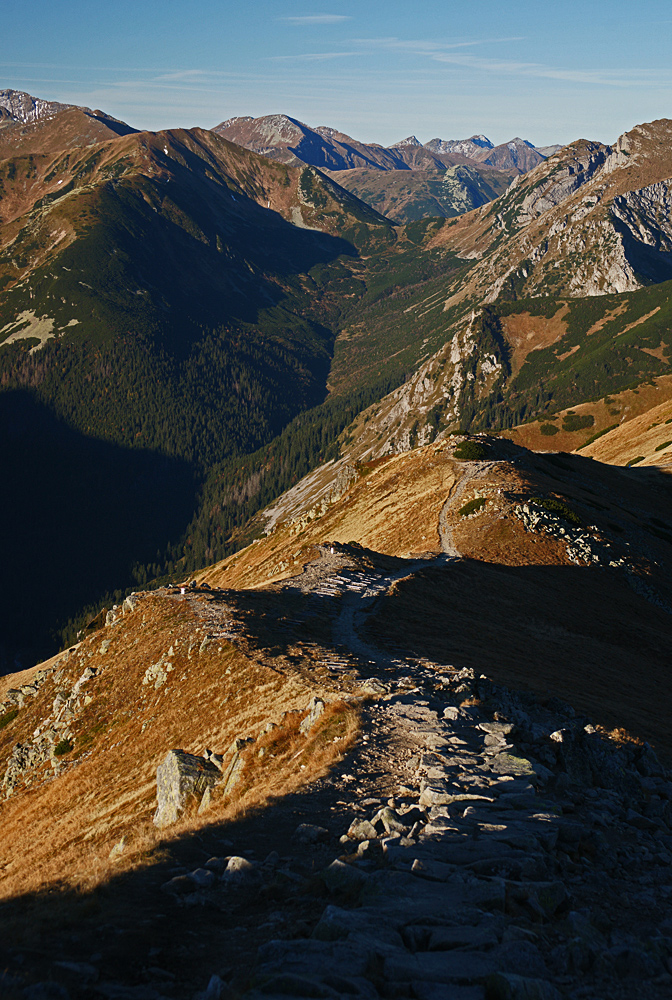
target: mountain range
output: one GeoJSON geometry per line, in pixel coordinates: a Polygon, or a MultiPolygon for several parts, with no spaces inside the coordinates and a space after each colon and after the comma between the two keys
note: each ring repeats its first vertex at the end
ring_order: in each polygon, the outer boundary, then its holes
{"type": "Polygon", "coordinates": [[[669,993],[672,830],[671,643],[672,635],[672,120],[637,125],[611,145],[581,139],[557,150],[512,143],[519,166],[497,169],[488,139],[368,146],[326,127],[310,130],[286,116],[230,120],[222,128],[139,131],[105,114],[5,91],[0,97],[0,461],[3,489],[0,714],[0,951],[3,991],[16,1000],[268,1000],[272,997],[443,1000],[665,999],[669,993]],[[266,152],[246,148],[256,134],[266,152]]]}
{"type": "MultiPolygon", "coordinates": [[[[32,565],[47,560],[31,585],[49,609],[42,620],[39,642],[105,593],[215,560],[264,525],[249,518],[318,465],[317,484],[302,491],[306,511],[331,492],[347,468],[456,433],[496,430],[530,447],[582,448],[591,436],[604,448],[620,433],[612,461],[660,464],[666,453],[655,431],[630,445],[621,425],[665,403],[669,389],[667,176],[670,124],[664,121],[634,128],[612,147],[581,140],[546,156],[497,195],[493,168],[457,152],[440,153],[410,143],[394,148],[362,147],[328,128],[310,132],[287,117],[237,121],[248,137],[260,121],[279,145],[271,158],[203,129],[138,132],[99,111],[45,105],[26,95],[6,103],[16,120],[1,128],[0,365],[6,468],[19,525],[6,523],[5,553],[12,575],[21,574],[30,537],[32,565]],[[441,184],[478,184],[480,208],[461,193],[460,215],[447,220],[428,202],[429,216],[400,226],[359,199],[333,178],[363,171],[382,180],[376,196],[391,204],[414,164],[442,156],[441,184]],[[309,149],[379,157],[378,165],[329,172],[301,162],[290,148],[309,149]],[[49,544],[50,514],[36,499],[49,493],[57,500],[61,538],[67,539],[68,561],[49,544]],[[109,522],[110,533],[92,558],[80,525],[109,522]],[[73,490],[72,481],[84,466],[89,477],[85,491],[73,490]],[[54,573],[64,580],[56,600],[46,601],[54,573]]],[[[7,605],[6,658],[33,648],[36,633],[31,612],[18,592],[7,605]]],[[[476,136],[482,154],[491,152],[485,137],[476,136]]]]}
{"type": "Polygon", "coordinates": [[[542,161],[548,153],[557,151],[560,146],[546,147],[544,152],[528,141],[517,138],[497,146],[483,135],[476,135],[464,140],[445,140],[437,138],[423,145],[414,135],[386,147],[371,143],[363,143],[326,125],[313,128],[285,115],[270,115],[254,119],[250,116],[235,117],[222,122],[212,130],[239,144],[284,162],[303,162],[327,169],[345,169],[365,167],[387,170],[442,168],[471,160],[499,168],[524,172],[542,161]]]}
{"type": "Polygon", "coordinates": [[[255,119],[250,116],[227,119],[215,127],[214,131],[237,143],[264,155],[288,163],[308,163],[326,171],[346,188],[397,222],[406,222],[432,215],[455,216],[485,203],[504,191],[515,176],[539,164],[547,156],[561,147],[555,146],[538,149],[528,141],[517,138],[495,147],[483,134],[463,140],[434,139],[424,145],[413,135],[388,147],[360,142],[347,135],[327,126],[310,127],[285,115],[270,115],[255,119]],[[380,177],[379,171],[394,172],[391,176],[380,177]],[[406,171],[405,177],[399,176],[396,171],[406,171]]]}

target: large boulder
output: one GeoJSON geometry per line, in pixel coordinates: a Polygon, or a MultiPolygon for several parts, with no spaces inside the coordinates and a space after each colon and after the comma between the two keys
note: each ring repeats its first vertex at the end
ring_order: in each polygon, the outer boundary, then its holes
{"type": "Polygon", "coordinates": [[[189,805],[198,806],[205,792],[210,790],[223,778],[220,770],[210,761],[179,749],[175,749],[168,752],[164,760],[157,769],[157,807],[153,820],[155,826],[162,829],[173,824],[189,805]]]}

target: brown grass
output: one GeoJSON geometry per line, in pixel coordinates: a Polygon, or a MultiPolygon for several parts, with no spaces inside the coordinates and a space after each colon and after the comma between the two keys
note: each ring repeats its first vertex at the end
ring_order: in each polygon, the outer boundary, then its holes
{"type": "Polygon", "coordinates": [[[188,831],[233,820],[242,811],[259,808],[324,773],[356,737],[357,710],[288,667],[282,672],[220,640],[199,653],[200,643],[212,627],[203,624],[201,601],[152,595],[118,625],[89,637],[67,661],[60,681],[52,678],[0,734],[0,754],[5,761],[16,742],[24,741],[50,712],[56,690],[70,689],[87,664],[99,671],[82,691],[93,698],[72,725],[73,752],[65,757],[66,772],[45,783],[52,768],[48,761],[29,776],[31,781],[0,805],[3,842],[0,896],[5,899],[59,884],[83,889],[102,884],[114,873],[149,865],[166,844],[188,831]],[[231,800],[216,802],[204,816],[190,817],[162,835],[153,826],[156,768],[169,749],[178,747],[197,754],[206,746],[223,753],[238,735],[259,737],[244,754],[246,762],[242,783],[231,800]],[[313,692],[331,701],[309,738],[298,733],[298,725],[313,692]],[[165,685],[158,690],[142,684],[144,672],[172,647],[172,670],[165,685]],[[110,850],[124,836],[128,846],[115,862],[109,860],[110,850]],[[98,653],[103,637],[114,640],[107,654],[98,653]],[[259,733],[270,720],[279,726],[262,737],[259,733]],[[257,756],[262,747],[269,753],[257,756]]]}
{"type": "Polygon", "coordinates": [[[364,474],[326,513],[297,532],[289,525],[280,525],[268,537],[197,575],[198,580],[217,587],[255,587],[299,573],[303,565],[318,554],[317,544],[329,541],[344,543],[353,541],[385,555],[407,557],[411,552],[441,551],[437,527],[441,508],[460,474],[442,443],[363,465],[364,474]]]}
{"type": "Polygon", "coordinates": [[[562,431],[562,419],[567,410],[559,411],[557,415],[559,419],[554,422],[560,432],[552,436],[541,435],[540,427],[549,421],[543,416],[537,421],[519,425],[515,429],[502,431],[501,436],[510,438],[525,447],[541,451],[571,451],[581,448],[581,453],[612,464],[624,465],[636,455],[649,455],[648,451],[637,451],[636,437],[639,433],[639,424],[644,424],[650,414],[650,419],[660,419],[652,415],[656,408],[664,404],[672,398],[672,375],[663,375],[637,386],[637,391],[625,390],[599,401],[575,405],[573,408],[578,415],[593,415],[594,423],[591,427],[574,432],[562,431]],[[616,423],[620,426],[583,449],[584,442],[596,433],[616,423]]]}
{"type": "Polygon", "coordinates": [[[569,303],[563,303],[552,317],[534,316],[527,312],[512,315],[502,318],[502,325],[505,338],[512,349],[511,365],[513,376],[519,372],[528,354],[533,351],[549,347],[564,337],[567,331],[566,324],[564,320],[569,310],[569,303]]]}
{"type": "Polygon", "coordinates": [[[598,725],[596,728],[601,734],[618,745],[623,747],[634,746],[642,746],[644,741],[631,733],[623,727],[619,727],[608,729],[598,725]]]}

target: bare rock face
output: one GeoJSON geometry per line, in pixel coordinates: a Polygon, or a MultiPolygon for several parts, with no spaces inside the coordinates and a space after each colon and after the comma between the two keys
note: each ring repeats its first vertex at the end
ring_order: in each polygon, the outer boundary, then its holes
{"type": "Polygon", "coordinates": [[[30,123],[41,119],[53,117],[56,113],[73,106],[67,104],[39,99],[25,92],[8,89],[0,91],[0,106],[11,119],[25,123],[30,123]]]}
{"type": "Polygon", "coordinates": [[[575,149],[575,155],[553,169],[545,180],[532,188],[523,200],[517,221],[518,225],[523,225],[556,206],[569,197],[580,187],[587,183],[603,166],[611,149],[600,144],[585,142],[575,149]]]}
{"type": "Polygon", "coordinates": [[[157,770],[157,796],[158,804],[153,820],[154,825],[161,829],[174,824],[190,803],[197,804],[208,790],[208,793],[221,779],[221,771],[210,761],[177,748],[168,752],[167,756],[157,770]]]}

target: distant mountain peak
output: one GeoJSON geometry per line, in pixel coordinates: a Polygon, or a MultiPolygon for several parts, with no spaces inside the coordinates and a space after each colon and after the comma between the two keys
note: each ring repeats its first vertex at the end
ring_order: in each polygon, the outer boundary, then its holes
{"type": "Polygon", "coordinates": [[[397,148],[401,148],[411,146],[421,147],[423,145],[414,134],[408,137],[393,144],[389,148],[393,149],[397,148]]]}
{"type": "Polygon", "coordinates": [[[59,112],[74,106],[73,105],[36,98],[26,92],[18,91],[11,89],[0,90],[0,105],[15,121],[27,124],[43,119],[52,117],[59,112]]]}
{"type": "Polygon", "coordinates": [[[493,144],[484,134],[476,134],[467,139],[455,140],[456,139],[447,140],[436,138],[425,144],[425,147],[431,151],[440,154],[453,154],[457,153],[467,157],[472,158],[482,150],[488,150],[494,148],[493,144]]]}
{"type": "Polygon", "coordinates": [[[223,129],[228,128],[234,125],[238,125],[242,123],[254,120],[252,116],[235,116],[220,123],[217,127],[219,129],[223,129]]]}
{"type": "Polygon", "coordinates": [[[537,149],[532,143],[527,140],[523,139],[519,137],[515,137],[507,143],[508,148],[514,150],[523,147],[531,149],[537,149]]]}

